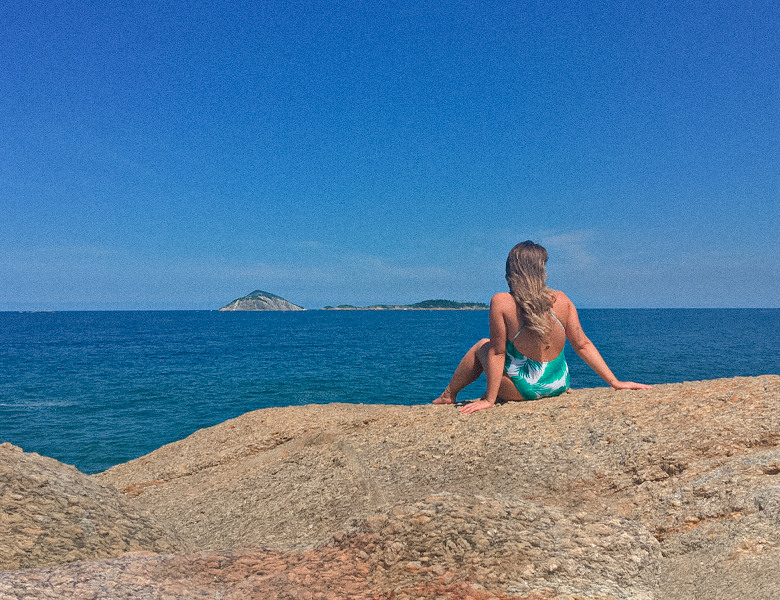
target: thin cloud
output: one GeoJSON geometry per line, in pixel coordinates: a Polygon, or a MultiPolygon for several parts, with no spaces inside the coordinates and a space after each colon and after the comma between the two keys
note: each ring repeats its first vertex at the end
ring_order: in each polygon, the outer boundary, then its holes
{"type": "Polygon", "coordinates": [[[302,240],[300,241],[296,241],[289,244],[291,248],[307,250],[331,250],[334,246],[319,241],[313,240],[302,240]]]}
{"type": "Polygon", "coordinates": [[[594,233],[588,230],[577,230],[573,231],[542,236],[541,243],[554,257],[555,263],[562,269],[590,270],[598,266],[598,260],[589,252],[588,247],[592,238],[594,237],[594,233]]]}
{"type": "Polygon", "coordinates": [[[262,280],[285,281],[329,281],[333,282],[369,280],[379,279],[404,281],[439,280],[453,277],[450,272],[439,267],[421,265],[403,266],[392,263],[381,257],[366,255],[343,254],[339,256],[332,256],[318,266],[290,265],[281,265],[263,262],[255,263],[245,267],[232,268],[226,269],[230,276],[238,278],[254,278],[262,280]]]}
{"type": "Polygon", "coordinates": [[[424,280],[448,278],[452,276],[450,272],[445,269],[438,267],[421,265],[407,266],[401,266],[388,263],[385,259],[372,256],[355,257],[353,267],[358,270],[362,270],[364,274],[370,277],[382,276],[405,280],[424,280]]]}
{"type": "Polygon", "coordinates": [[[255,263],[246,267],[230,268],[225,270],[229,277],[240,279],[254,279],[260,281],[279,281],[283,282],[292,281],[333,281],[337,280],[330,268],[319,268],[296,266],[285,266],[266,263],[255,263]]]}

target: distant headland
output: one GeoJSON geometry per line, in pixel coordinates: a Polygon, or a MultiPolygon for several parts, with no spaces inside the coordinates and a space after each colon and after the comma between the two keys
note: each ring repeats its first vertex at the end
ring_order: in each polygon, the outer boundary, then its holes
{"type": "MultiPolygon", "coordinates": [[[[231,312],[242,311],[302,311],[306,309],[272,293],[256,290],[245,296],[237,299],[222,307],[219,311],[231,312]]],[[[335,306],[325,306],[322,310],[488,310],[489,306],[483,303],[464,303],[441,299],[434,299],[407,305],[391,305],[379,304],[362,307],[346,304],[335,306]]]]}
{"type": "Polygon", "coordinates": [[[409,305],[374,305],[363,307],[358,307],[350,305],[329,306],[325,306],[323,310],[485,310],[489,309],[489,305],[482,303],[463,303],[447,300],[438,299],[436,300],[427,300],[417,303],[409,305]]]}

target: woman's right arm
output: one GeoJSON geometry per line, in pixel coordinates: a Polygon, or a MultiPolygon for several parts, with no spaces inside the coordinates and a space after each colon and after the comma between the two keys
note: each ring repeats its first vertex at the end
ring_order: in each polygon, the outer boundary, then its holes
{"type": "Polygon", "coordinates": [[[505,359],[506,335],[506,327],[504,315],[510,305],[515,310],[514,300],[507,294],[498,293],[491,299],[489,316],[490,334],[490,341],[487,349],[486,356],[479,358],[482,363],[482,369],[485,374],[487,387],[485,394],[481,399],[459,408],[459,413],[468,414],[494,406],[497,400],[503,374],[505,359]]]}
{"type": "MultiPolygon", "coordinates": [[[[651,389],[649,385],[626,381],[620,381],[612,372],[595,346],[585,334],[580,323],[576,308],[571,301],[562,292],[558,292],[558,300],[563,300],[563,310],[559,311],[565,315],[565,328],[567,337],[572,347],[581,359],[608,384],[615,389],[651,389]]],[[[558,304],[556,300],[556,310],[558,310],[558,304]]]]}

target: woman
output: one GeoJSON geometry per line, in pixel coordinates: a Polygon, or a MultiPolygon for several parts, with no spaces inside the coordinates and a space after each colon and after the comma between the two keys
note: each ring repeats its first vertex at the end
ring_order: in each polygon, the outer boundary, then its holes
{"type": "Polygon", "coordinates": [[[569,388],[569,373],[564,354],[564,347],[567,339],[583,361],[614,389],[650,389],[649,385],[621,381],[616,378],[595,347],[582,330],[576,309],[565,293],[547,288],[545,266],[549,255],[544,248],[528,240],[516,245],[510,252],[506,262],[506,278],[511,292],[495,294],[491,301],[489,314],[490,338],[481,340],[468,351],[459,364],[448,386],[434,404],[451,404],[456,402],[458,392],[478,378],[483,371],[487,380],[487,390],[480,400],[461,407],[458,411],[467,414],[492,407],[498,398],[520,401],[560,395],[569,388]]]}

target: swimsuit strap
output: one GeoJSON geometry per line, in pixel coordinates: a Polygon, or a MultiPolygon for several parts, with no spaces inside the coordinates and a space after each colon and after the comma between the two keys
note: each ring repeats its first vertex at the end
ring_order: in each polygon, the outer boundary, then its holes
{"type": "Polygon", "coordinates": [[[554,314],[550,309],[549,313],[558,323],[564,331],[565,333],[565,328],[558,318],[554,315],[554,314]]]}
{"type": "MultiPolygon", "coordinates": [[[[565,333],[565,328],[558,318],[557,318],[554,314],[550,309],[549,313],[561,327],[564,331],[565,333]]],[[[513,337],[512,342],[514,342],[517,337],[523,329],[525,325],[524,323],[520,328],[516,335],[513,337]]]]}

